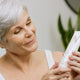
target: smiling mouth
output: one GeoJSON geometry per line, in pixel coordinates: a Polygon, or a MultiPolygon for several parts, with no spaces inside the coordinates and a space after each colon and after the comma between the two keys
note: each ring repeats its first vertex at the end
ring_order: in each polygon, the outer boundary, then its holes
{"type": "Polygon", "coordinates": [[[34,44],[36,40],[35,41],[35,37],[33,40],[27,43],[26,44],[26,45],[30,45],[34,44]]]}

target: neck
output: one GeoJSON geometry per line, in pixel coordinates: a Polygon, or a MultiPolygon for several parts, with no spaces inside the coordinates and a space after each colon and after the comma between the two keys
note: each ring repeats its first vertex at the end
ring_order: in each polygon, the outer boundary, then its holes
{"type": "Polygon", "coordinates": [[[30,68],[30,66],[32,66],[33,57],[33,53],[27,53],[30,55],[21,55],[21,56],[13,54],[14,53],[9,53],[9,51],[6,55],[6,59],[7,57],[6,61],[7,59],[9,63],[10,61],[10,66],[12,63],[12,67],[14,65],[15,66],[19,69],[23,71],[25,71],[25,68],[30,68]]]}

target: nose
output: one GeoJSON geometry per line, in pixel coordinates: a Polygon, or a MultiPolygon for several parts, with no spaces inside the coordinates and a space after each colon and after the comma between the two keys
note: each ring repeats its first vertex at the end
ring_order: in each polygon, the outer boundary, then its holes
{"type": "Polygon", "coordinates": [[[27,27],[25,27],[25,36],[26,38],[30,38],[33,34],[32,29],[27,27]]]}

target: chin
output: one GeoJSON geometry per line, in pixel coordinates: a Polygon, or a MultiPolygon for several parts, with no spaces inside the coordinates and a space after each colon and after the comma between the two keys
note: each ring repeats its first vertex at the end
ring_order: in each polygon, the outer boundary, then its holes
{"type": "Polygon", "coordinates": [[[33,52],[37,50],[38,46],[38,43],[35,43],[37,44],[33,46],[32,50],[33,52]]]}
{"type": "Polygon", "coordinates": [[[30,47],[28,49],[29,52],[33,52],[37,50],[38,46],[38,43],[37,42],[30,47]]]}

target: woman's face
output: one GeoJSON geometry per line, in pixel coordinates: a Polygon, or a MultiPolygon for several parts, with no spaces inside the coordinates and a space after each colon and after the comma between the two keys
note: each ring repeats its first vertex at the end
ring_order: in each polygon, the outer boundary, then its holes
{"type": "Polygon", "coordinates": [[[23,11],[23,13],[21,17],[19,22],[13,26],[11,27],[10,28],[6,34],[5,37],[6,38],[5,47],[8,52],[11,52],[17,54],[21,54],[21,55],[26,53],[30,53],[36,50],[38,46],[38,44],[36,38],[36,30],[35,26],[31,20],[30,17],[26,12],[27,11],[23,11]]]}

